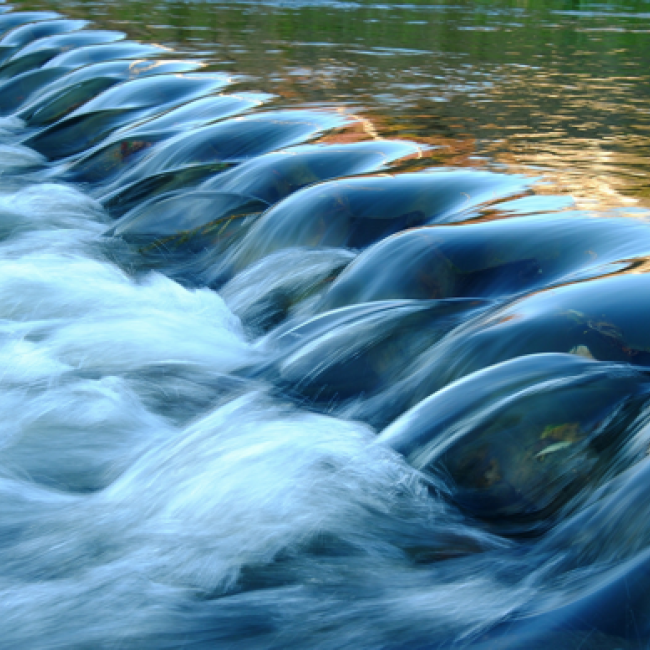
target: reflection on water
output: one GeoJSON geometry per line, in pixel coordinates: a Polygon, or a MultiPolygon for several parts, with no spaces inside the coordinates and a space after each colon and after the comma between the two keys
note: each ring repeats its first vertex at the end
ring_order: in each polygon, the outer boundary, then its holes
{"type": "Polygon", "coordinates": [[[207,60],[215,68],[248,75],[241,88],[277,93],[291,103],[347,103],[372,122],[374,129],[384,137],[405,137],[438,146],[434,159],[449,165],[469,167],[499,166],[512,171],[537,174],[550,183],[550,193],[572,194],[581,208],[650,208],[648,181],[650,149],[650,6],[644,1],[598,4],[568,1],[470,2],[339,2],[233,3],[211,2],[37,2],[16,2],[16,7],[64,8],[67,14],[91,19],[101,25],[125,30],[131,37],[173,46],[207,60]]]}

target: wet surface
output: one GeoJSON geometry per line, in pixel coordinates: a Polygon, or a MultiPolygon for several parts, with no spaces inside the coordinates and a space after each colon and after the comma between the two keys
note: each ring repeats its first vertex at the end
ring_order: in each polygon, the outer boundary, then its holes
{"type": "MultiPolygon", "coordinates": [[[[125,30],[131,37],[172,46],[203,59],[214,69],[245,74],[249,79],[243,86],[274,92],[295,105],[304,102],[346,105],[370,121],[363,128],[383,136],[412,138],[441,147],[436,158],[445,164],[484,168],[502,164],[509,171],[537,173],[551,183],[548,193],[572,196],[582,209],[648,207],[647,161],[650,150],[650,118],[648,114],[650,54],[650,10],[645,1],[623,3],[543,2],[330,2],[238,3],[172,2],[62,2],[55,8],[107,27],[125,30]]],[[[53,5],[18,2],[17,7],[51,9],[53,5]]]]}
{"type": "Polygon", "coordinates": [[[54,14],[49,3],[0,5],[0,354],[5,370],[0,378],[0,607],[1,647],[458,648],[646,648],[650,642],[648,451],[650,447],[650,279],[648,54],[650,4],[453,4],[342,2],[234,3],[58,3],[54,14]]]}

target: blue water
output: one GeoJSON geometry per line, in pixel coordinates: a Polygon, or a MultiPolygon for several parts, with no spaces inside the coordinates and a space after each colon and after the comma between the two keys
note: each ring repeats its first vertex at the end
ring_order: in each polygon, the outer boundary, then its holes
{"type": "MultiPolygon", "coordinates": [[[[24,13],[25,3],[0,10],[0,413],[0,648],[19,648],[647,648],[650,644],[650,542],[648,480],[650,357],[648,291],[647,110],[631,101],[648,78],[641,62],[648,17],[642,6],[488,6],[303,2],[140,5],[141,21],[127,23],[129,5],[67,3],[56,13],[24,13]],[[558,56],[512,73],[506,84],[479,48],[470,67],[452,46],[425,65],[454,70],[455,79],[401,66],[405,57],[432,56],[425,36],[403,39],[402,26],[430,25],[432,14],[455,39],[461,33],[507,35],[519,20],[529,35],[538,23],[557,36],[558,56]],[[564,65],[582,27],[622,32],[616,71],[595,76],[596,61],[563,72],[583,84],[562,115],[541,107],[551,68],[564,65]],[[593,116],[612,100],[607,91],[615,88],[621,119],[601,122],[593,116]],[[479,102],[492,97],[493,116],[477,116],[470,130],[470,97],[479,102]],[[167,35],[183,6],[191,13],[174,38],[153,39],[156,29],[167,35]],[[426,96],[436,84],[445,90],[444,111],[435,115],[426,96]],[[221,12],[223,22],[193,41],[186,34],[221,12]],[[266,60],[256,48],[265,29],[279,37],[266,60]],[[562,135],[541,132],[543,115],[566,129],[562,135]],[[350,43],[347,79],[336,38],[350,43]],[[385,61],[373,71],[359,62],[370,53],[385,61]],[[528,114],[537,138],[513,120],[528,114]],[[308,43],[301,29],[321,14],[308,43]],[[359,27],[358,44],[341,28],[359,27]],[[625,77],[619,68],[628,60],[637,67],[625,77]],[[324,58],[301,63],[307,49],[324,58]],[[250,20],[249,32],[236,32],[240,20],[250,20]],[[378,40],[373,24],[388,26],[378,40]]],[[[474,35],[456,49],[478,45],[474,35]]]]}

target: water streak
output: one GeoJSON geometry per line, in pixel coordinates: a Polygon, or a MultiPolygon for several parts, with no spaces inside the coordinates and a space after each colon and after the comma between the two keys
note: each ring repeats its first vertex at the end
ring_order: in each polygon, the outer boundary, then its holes
{"type": "Polygon", "coordinates": [[[646,222],[573,209],[545,194],[528,175],[432,167],[433,143],[382,137],[349,106],[292,106],[263,89],[232,92],[238,76],[201,70],[202,63],[46,12],[8,11],[0,14],[0,105],[0,413],[0,616],[0,647],[430,648],[647,647],[649,638],[647,485],[650,388],[646,296],[650,231],[646,222]]]}

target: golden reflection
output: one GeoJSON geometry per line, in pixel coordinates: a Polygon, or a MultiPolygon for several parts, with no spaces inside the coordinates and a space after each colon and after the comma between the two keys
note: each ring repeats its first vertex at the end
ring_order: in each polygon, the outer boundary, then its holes
{"type": "Polygon", "coordinates": [[[631,260],[622,260],[619,264],[627,264],[627,266],[619,271],[610,275],[633,274],[644,274],[650,272],[650,257],[645,257],[643,258],[638,258],[631,260]]]}
{"type": "MultiPolygon", "coordinates": [[[[579,18],[552,13],[541,0],[515,3],[525,8],[514,26],[506,13],[492,16],[488,25],[482,23],[484,14],[446,6],[443,19],[415,27],[423,14],[412,5],[382,9],[381,18],[368,6],[346,12],[302,5],[292,8],[255,4],[254,8],[216,0],[208,13],[204,5],[173,0],[163,3],[144,0],[134,5],[123,0],[87,4],[73,2],[65,8],[72,17],[92,18],[102,27],[126,30],[132,38],[205,57],[212,69],[240,75],[236,90],[268,91],[278,96],[277,106],[340,106],[355,122],[320,139],[325,144],[401,138],[422,144],[420,149],[399,171],[413,171],[434,166],[485,168],[542,178],[535,188],[540,195],[572,196],[577,208],[595,212],[616,209],[621,216],[646,219],[650,203],[650,124],[647,55],[646,19],[621,21],[619,32],[602,31],[603,25],[587,13],[579,18]],[[88,16],[100,6],[102,16],[88,16]]],[[[21,8],[49,8],[54,0],[15,0],[21,8]]]]}
{"type": "MultiPolygon", "coordinates": [[[[143,59],[139,59],[133,61],[129,66],[129,73],[134,76],[152,71],[159,67],[164,67],[170,64],[178,63],[181,64],[186,64],[187,60],[177,59],[163,59],[157,60],[143,59]]],[[[198,69],[205,67],[206,64],[199,61],[191,61],[196,67],[198,69]]]]}
{"type": "MultiPolygon", "coordinates": [[[[577,209],[599,211],[621,208],[650,208],[650,195],[647,191],[648,181],[645,175],[637,176],[623,172],[626,163],[617,151],[603,150],[598,141],[562,142],[555,144],[547,140],[543,149],[531,150],[513,142],[507,151],[501,150],[495,153],[494,159],[505,166],[509,172],[531,175],[531,171],[542,178],[535,190],[544,195],[571,195],[577,209]]],[[[629,216],[639,217],[638,212],[622,213],[629,216]]]]}

